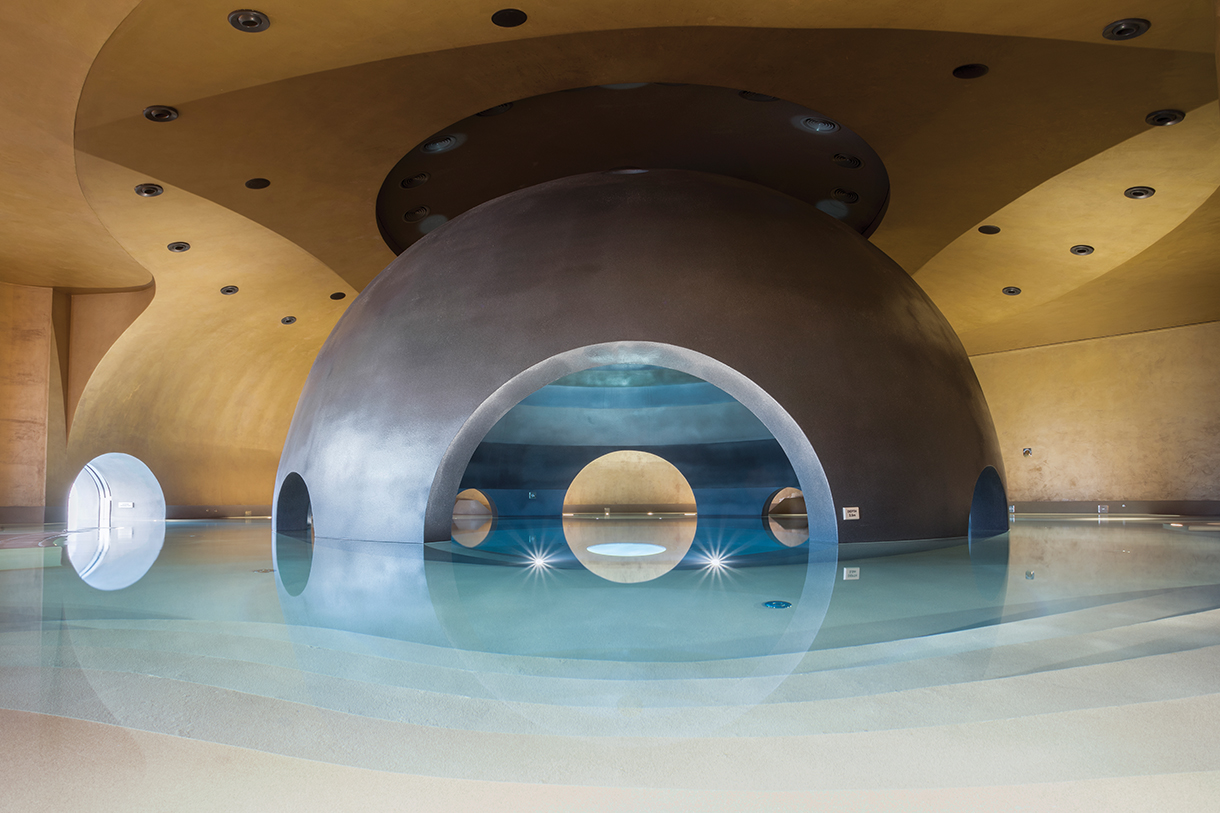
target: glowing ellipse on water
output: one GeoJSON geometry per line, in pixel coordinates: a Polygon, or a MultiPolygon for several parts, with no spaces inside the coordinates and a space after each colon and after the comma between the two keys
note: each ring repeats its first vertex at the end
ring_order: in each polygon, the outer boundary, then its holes
{"type": "Polygon", "coordinates": [[[644,543],[603,543],[590,546],[586,550],[599,555],[627,557],[653,555],[665,552],[667,548],[659,545],[644,543]]]}

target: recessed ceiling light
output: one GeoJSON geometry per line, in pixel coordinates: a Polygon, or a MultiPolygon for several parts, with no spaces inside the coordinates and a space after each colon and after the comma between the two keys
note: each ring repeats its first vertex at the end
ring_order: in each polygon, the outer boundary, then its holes
{"type": "Polygon", "coordinates": [[[404,213],[403,217],[404,221],[411,223],[416,223],[422,221],[429,215],[430,211],[429,207],[425,206],[418,206],[404,213]]]}
{"type": "Polygon", "coordinates": [[[960,79],[974,79],[979,78],[987,74],[989,70],[988,66],[980,63],[970,63],[955,68],[952,72],[953,76],[960,79]]]}
{"type": "Polygon", "coordinates": [[[1019,287],[1011,286],[1007,286],[1002,289],[1002,293],[1009,296],[1014,296],[1018,295],[1022,292],[1019,287]]]}
{"type": "Polygon", "coordinates": [[[153,105],[144,109],[143,114],[145,118],[151,121],[162,123],[172,121],[178,118],[179,114],[178,110],[172,107],[163,105],[153,105]]]}
{"type": "Polygon", "coordinates": [[[519,26],[527,21],[528,15],[519,9],[507,8],[498,11],[493,14],[491,20],[496,26],[509,28],[519,26]]]}
{"type": "Polygon", "coordinates": [[[739,96],[750,101],[764,102],[777,101],[778,97],[750,91],[739,91],[739,96]]]}
{"type": "Polygon", "coordinates": [[[330,295],[330,300],[343,300],[346,296],[346,292],[335,292],[330,295]]]}
{"type": "Polygon", "coordinates": [[[815,133],[824,134],[832,133],[840,129],[839,125],[831,120],[812,116],[799,116],[793,121],[798,127],[815,133]]]}
{"type": "Polygon", "coordinates": [[[1073,246],[1070,250],[1072,254],[1080,256],[1086,256],[1094,253],[1094,247],[1087,245],[1082,244],[1073,246]]]}
{"type": "Polygon", "coordinates": [[[619,167],[607,171],[605,174],[630,175],[644,174],[649,171],[646,169],[635,167],[619,167]]]}
{"type": "Polygon", "coordinates": [[[174,253],[182,253],[187,251],[191,248],[190,243],[179,241],[177,242],[172,242],[166,246],[168,250],[174,253]]]}
{"type": "Polygon", "coordinates": [[[859,194],[851,190],[840,188],[835,188],[832,193],[833,198],[844,203],[853,204],[859,201],[859,194]]]}
{"type": "Polygon", "coordinates": [[[413,176],[403,179],[400,184],[402,188],[407,189],[416,188],[421,186],[429,180],[430,174],[426,172],[422,172],[413,176]]]}
{"type": "Polygon", "coordinates": [[[420,148],[422,152],[430,154],[442,153],[453,149],[459,146],[464,141],[464,137],[457,134],[447,134],[441,136],[435,137],[428,140],[423,143],[420,148]]]}
{"type": "Polygon", "coordinates": [[[1165,109],[1152,112],[1147,115],[1145,119],[1146,123],[1153,126],[1171,126],[1182,121],[1186,117],[1183,111],[1175,109],[1165,109]]]}
{"type": "Polygon", "coordinates": [[[1148,20],[1140,18],[1128,18],[1112,22],[1103,29],[1103,37],[1110,40],[1123,41],[1133,39],[1140,36],[1148,31],[1151,25],[1148,20]]]}
{"type": "Polygon", "coordinates": [[[231,12],[228,16],[228,20],[235,29],[245,32],[256,33],[267,30],[270,24],[269,17],[264,13],[253,10],[238,10],[231,12]]]}
{"type": "Polygon", "coordinates": [[[236,286],[232,285],[228,285],[221,288],[220,291],[225,296],[236,294],[240,289],[236,286]]]}
{"type": "Polygon", "coordinates": [[[154,183],[142,183],[135,186],[134,190],[136,194],[142,197],[155,197],[161,195],[164,191],[163,187],[154,183]]]}
{"type": "Polygon", "coordinates": [[[250,189],[263,189],[269,187],[271,183],[268,179],[262,178],[253,178],[245,181],[245,186],[250,189]]]}
{"type": "Polygon", "coordinates": [[[979,232],[986,235],[992,235],[1000,233],[1000,227],[993,225],[984,225],[977,228],[979,232]]]}
{"type": "Polygon", "coordinates": [[[294,316],[285,316],[280,320],[282,324],[286,325],[290,325],[296,322],[297,318],[294,316]]]}
{"type": "Polygon", "coordinates": [[[841,153],[837,153],[832,158],[832,162],[841,167],[852,169],[858,169],[863,165],[863,161],[859,158],[855,156],[841,153]]]}
{"type": "Polygon", "coordinates": [[[1134,186],[1125,190],[1124,195],[1129,198],[1139,200],[1150,198],[1155,194],[1155,189],[1147,186],[1134,186]]]}

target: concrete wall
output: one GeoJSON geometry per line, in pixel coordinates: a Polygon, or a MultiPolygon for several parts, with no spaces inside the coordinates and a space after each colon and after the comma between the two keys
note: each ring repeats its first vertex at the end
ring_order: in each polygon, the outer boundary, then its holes
{"type": "Polygon", "coordinates": [[[976,356],[971,359],[989,404],[1002,447],[1010,502],[1067,501],[1110,502],[1115,512],[1124,501],[1220,501],[1220,322],[1213,323],[976,356]],[[1021,453],[1027,446],[1033,451],[1028,458],[1021,453]]]}
{"type": "Polygon", "coordinates": [[[0,523],[43,522],[44,489],[46,462],[50,359],[53,343],[51,315],[53,295],[51,289],[0,283],[0,523]]]}

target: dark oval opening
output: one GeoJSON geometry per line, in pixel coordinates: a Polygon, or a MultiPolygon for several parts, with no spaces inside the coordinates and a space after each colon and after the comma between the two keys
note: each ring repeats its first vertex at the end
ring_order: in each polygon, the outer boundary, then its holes
{"type": "Polygon", "coordinates": [[[312,563],[314,535],[311,503],[308,489],[302,477],[296,471],[285,476],[276,502],[275,517],[275,562],[280,581],[290,596],[297,596],[302,593],[308,581],[312,563]]]}

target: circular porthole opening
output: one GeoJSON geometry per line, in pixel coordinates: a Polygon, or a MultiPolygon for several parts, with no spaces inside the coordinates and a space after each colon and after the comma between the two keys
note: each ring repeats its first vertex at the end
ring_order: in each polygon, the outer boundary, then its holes
{"type": "Polygon", "coordinates": [[[120,453],[111,453],[97,457],[84,467],[72,485],[68,502],[65,549],[72,566],[86,583],[97,589],[111,591],[125,588],[140,580],[152,566],[162,549],[165,533],[165,500],[159,483],[149,468],[136,457],[120,453]]]}
{"type": "Polygon", "coordinates": [[[775,492],[767,501],[764,507],[764,523],[771,536],[786,547],[795,547],[809,541],[809,522],[804,496],[799,488],[785,487],[775,492]]]}
{"type": "Polygon", "coordinates": [[[274,514],[274,549],[276,570],[279,580],[288,594],[295,597],[302,593],[308,581],[312,564],[314,537],[313,511],[308,488],[300,474],[292,472],[285,477],[277,496],[274,514]]]}
{"type": "Polygon", "coordinates": [[[488,496],[478,489],[468,488],[459,492],[455,499],[452,522],[452,539],[465,548],[474,548],[485,542],[493,527],[496,514],[495,505],[488,496]]]}

